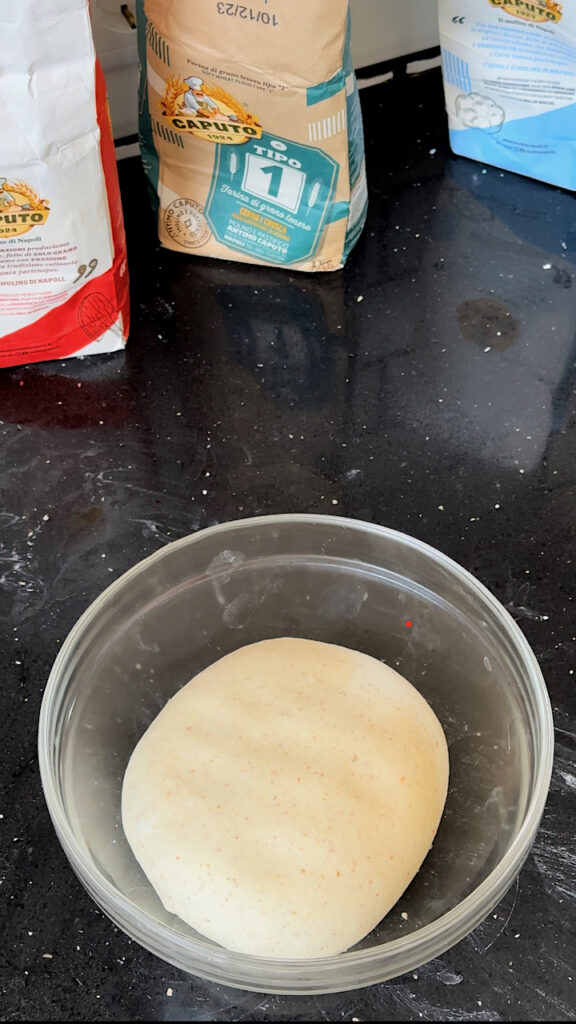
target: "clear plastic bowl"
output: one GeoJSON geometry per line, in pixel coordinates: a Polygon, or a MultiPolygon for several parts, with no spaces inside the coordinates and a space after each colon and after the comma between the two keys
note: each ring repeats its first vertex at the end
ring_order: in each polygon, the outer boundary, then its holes
{"type": "Polygon", "coordinates": [[[492,910],[513,882],[535,837],[549,788],[553,751],[553,728],[549,699],[538,665],[522,633],[496,599],[465,570],[436,550],[401,533],[359,521],[320,515],[284,515],[242,520],[206,529],[169,545],[131,569],[96,600],[70,633],[55,663],[44,695],[39,728],[40,769],[47,803],[62,847],[87,891],[117,925],[153,953],[185,971],[235,987],[270,993],[315,994],[348,990],[389,979],[439,956],[473,929],[492,910]],[[122,832],[120,803],[123,773],[135,744],[167,700],[197,672],[243,644],[288,634],[350,646],[397,667],[422,693],[441,719],[450,748],[451,780],[446,808],[433,848],[412,885],[379,926],[352,950],[334,957],[301,962],[259,958],[230,952],[198,934],[165,910],[135,860],[122,832]]]}

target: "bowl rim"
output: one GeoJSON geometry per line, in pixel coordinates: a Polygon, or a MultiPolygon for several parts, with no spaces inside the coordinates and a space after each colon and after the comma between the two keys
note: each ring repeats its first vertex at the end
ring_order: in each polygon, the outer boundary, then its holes
{"type": "Polygon", "coordinates": [[[160,957],[193,974],[238,987],[270,992],[315,993],[350,989],[394,977],[436,957],[473,930],[504,895],[521,868],[533,842],[547,799],[553,766],[554,730],[550,699],[539,664],[525,636],[504,606],[473,574],[437,548],[404,532],[361,519],[313,512],[249,516],[207,526],[168,543],[130,567],[92,601],[69,632],[53,664],[42,699],[38,729],[38,753],[42,787],[54,828],[72,867],[95,901],[119,927],[160,957]],[[341,953],[335,956],[305,960],[282,960],[237,953],[176,931],[143,911],[100,874],[80,847],[66,816],[52,759],[53,741],[50,734],[50,718],[62,671],[73,648],[87,626],[114,595],[138,575],[176,549],[203,542],[204,538],[237,529],[247,529],[257,524],[265,527],[296,522],[341,527],[389,537],[440,563],[487,604],[501,622],[521,659],[537,709],[540,749],[524,818],[508,850],[487,877],[461,902],[435,920],[413,932],[374,947],[341,953]],[[351,978],[340,984],[325,984],[330,976],[361,965],[373,971],[356,985],[351,978]],[[261,977],[277,972],[285,981],[267,988],[246,979],[257,968],[261,977]],[[323,986],[291,986],[290,977],[304,974],[323,975],[323,986]],[[399,970],[374,970],[390,961],[402,962],[399,970]],[[147,932],[157,931],[156,942],[146,941],[147,932]],[[170,947],[179,948],[179,958],[170,947]]]}

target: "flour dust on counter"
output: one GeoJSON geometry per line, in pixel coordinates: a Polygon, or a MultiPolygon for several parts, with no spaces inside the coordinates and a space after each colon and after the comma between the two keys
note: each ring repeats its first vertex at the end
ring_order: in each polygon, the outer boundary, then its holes
{"type": "MultiPolygon", "coordinates": [[[[576,409],[574,402],[576,240],[573,195],[449,153],[440,72],[426,72],[362,90],[370,189],[367,227],[342,274],[306,275],[224,261],[190,261],[159,246],[139,159],[119,163],[133,291],[134,344],[117,353],[0,372],[0,449],[1,471],[0,613],[7,639],[0,649],[4,706],[0,760],[1,1012],[7,1020],[346,1021],[573,1021],[576,1007],[574,834],[576,762],[574,628],[576,409]],[[518,623],[538,658],[551,695],[556,729],[556,763],[541,830],[518,881],[473,934],[424,967],[369,989],[315,997],[267,996],[228,988],[172,968],[124,935],[100,912],[69,869],[44,807],[37,767],[36,732],[41,696],[55,656],[76,619],[111,580],[170,539],[241,515],[329,509],[333,497],[347,516],[383,523],[438,546],[470,569],[503,601],[550,618],[520,617],[518,623]],[[500,316],[484,328],[467,303],[488,298],[509,312],[518,327],[506,348],[497,346],[500,316]],[[401,105],[409,117],[393,121],[386,114],[401,105]],[[386,122],[390,144],[383,150],[380,127],[386,122]]],[[[413,909],[402,899],[393,919],[409,929],[413,909]]]]}

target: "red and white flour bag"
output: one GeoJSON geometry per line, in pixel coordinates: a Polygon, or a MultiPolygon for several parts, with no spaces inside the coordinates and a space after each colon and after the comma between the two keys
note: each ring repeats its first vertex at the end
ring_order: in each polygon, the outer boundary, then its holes
{"type": "Polygon", "coordinates": [[[0,5],[0,367],[119,349],[124,345],[129,325],[128,277],[123,219],[114,149],[103,74],[96,59],[87,0],[1,0],[0,5]]]}

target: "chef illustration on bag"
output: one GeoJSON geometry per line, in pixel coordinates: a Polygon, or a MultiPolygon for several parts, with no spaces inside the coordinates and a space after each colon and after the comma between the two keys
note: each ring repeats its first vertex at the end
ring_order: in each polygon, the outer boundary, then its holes
{"type": "Polygon", "coordinates": [[[41,198],[35,190],[21,181],[10,181],[5,177],[0,176],[0,209],[12,208],[16,207],[24,211],[31,211],[48,210],[49,205],[47,200],[41,198]]]}
{"type": "Polygon", "coordinates": [[[184,83],[189,87],[187,92],[184,95],[183,105],[185,110],[190,111],[194,114],[206,114],[209,116],[220,113],[218,105],[211,96],[207,95],[203,90],[203,80],[198,77],[192,76],[184,79],[184,83]]]}
{"type": "Polygon", "coordinates": [[[246,142],[248,138],[262,138],[262,128],[256,116],[250,113],[243,104],[219,85],[208,81],[197,75],[193,75],[183,79],[177,74],[173,74],[165,80],[165,91],[160,103],[164,116],[169,119],[172,127],[179,132],[189,132],[212,142],[235,144],[246,142]]]}
{"type": "Polygon", "coordinates": [[[25,233],[34,227],[38,227],[44,224],[50,212],[49,201],[41,198],[39,194],[30,186],[22,181],[14,181],[0,175],[0,240],[9,236],[17,236],[25,233]]]}
{"type": "Polygon", "coordinates": [[[6,177],[0,177],[0,207],[10,207],[16,204],[16,199],[7,189],[8,181],[6,177]]]}

